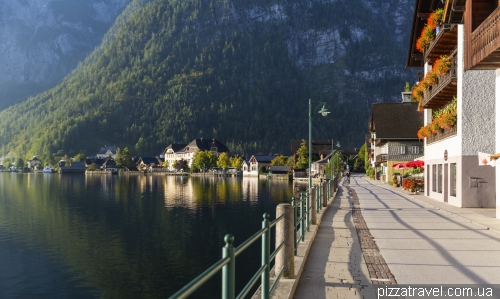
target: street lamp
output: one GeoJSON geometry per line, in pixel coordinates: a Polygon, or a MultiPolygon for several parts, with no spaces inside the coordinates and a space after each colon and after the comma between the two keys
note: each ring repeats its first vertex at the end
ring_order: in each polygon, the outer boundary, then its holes
{"type": "Polygon", "coordinates": [[[334,151],[333,138],[332,141],[332,152],[331,157],[333,160],[332,166],[333,165],[331,173],[331,179],[334,179],[334,173],[336,177],[335,168],[335,154],[338,150],[339,147],[340,149],[340,144],[338,141],[336,144],[337,149],[335,150],[334,151]]]}
{"type": "MultiPolygon", "coordinates": [[[[311,166],[312,154],[312,136],[311,138],[312,132],[311,134],[312,128],[312,118],[311,99],[309,99],[309,147],[308,145],[309,150],[308,161],[309,171],[309,175],[308,188],[310,189],[312,186],[312,170],[311,166]]],[[[323,103],[323,107],[317,112],[319,113],[323,116],[327,116],[330,112],[326,109],[325,104],[326,103],[322,102],[313,110],[317,110],[323,103]]]]}

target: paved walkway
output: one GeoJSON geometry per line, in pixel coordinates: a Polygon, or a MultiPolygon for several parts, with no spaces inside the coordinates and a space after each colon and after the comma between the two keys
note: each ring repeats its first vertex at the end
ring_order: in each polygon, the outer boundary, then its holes
{"type": "Polygon", "coordinates": [[[347,188],[341,186],[332,205],[325,213],[310,251],[294,296],[295,299],[328,298],[363,298],[374,293],[369,276],[369,271],[363,259],[361,248],[352,219],[352,197],[347,188]]]}
{"type": "Polygon", "coordinates": [[[422,195],[411,195],[404,191],[360,175],[356,175],[351,178],[350,186],[342,186],[333,204],[325,213],[317,235],[313,243],[297,288],[294,297],[298,299],[313,298],[375,298],[374,284],[380,284],[500,284],[500,220],[491,217],[491,211],[457,208],[447,204],[438,202],[422,195]],[[370,241],[375,244],[375,248],[365,242],[370,241]],[[369,236],[363,235],[368,232],[369,236]]]}

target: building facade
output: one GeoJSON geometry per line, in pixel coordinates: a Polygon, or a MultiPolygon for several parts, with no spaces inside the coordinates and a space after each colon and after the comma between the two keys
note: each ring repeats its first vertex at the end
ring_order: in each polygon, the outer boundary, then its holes
{"type": "Polygon", "coordinates": [[[495,207],[496,181],[498,177],[492,167],[478,165],[478,152],[495,153],[495,130],[493,130],[498,107],[495,103],[495,95],[499,89],[494,86],[499,81],[495,71],[495,64],[500,63],[500,59],[490,56],[484,47],[485,43],[479,42],[474,36],[484,35],[483,21],[488,21],[488,16],[499,13],[497,1],[466,1],[448,0],[444,2],[417,0],[414,13],[412,35],[407,63],[407,67],[424,67],[423,75],[418,81],[422,84],[426,82],[428,86],[422,86],[423,94],[420,98],[421,106],[424,110],[424,123],[429,126],[436,121],[436,113],[456,104],[456,122],[451,128],[438,130],[438,132],[425,137],[424,145],[425,163],[425,196],[460,207],[495,207]],[[441,9],[443,16],[439,19],[441,26],[434,39],[424,49],[423,53],[418,53],[416,47],[418,36],[428,21],[425,17],[441,9]],[[449,60],[449,69],[442,74],[435,76],[440,71],[435,69],[444,59],[449,60]],[[473,52],[481,48],[482,54],[486,60],[479,61],[473,52]],[[465,9],[452,9],[458,6],[465,9]]]}

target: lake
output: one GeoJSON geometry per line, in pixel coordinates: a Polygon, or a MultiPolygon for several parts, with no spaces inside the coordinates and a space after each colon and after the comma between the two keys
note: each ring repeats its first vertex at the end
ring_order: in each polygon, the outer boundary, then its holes
{"type": "MultiPolygon", "coordinates": [[[[224,236],[229,233],[235,235],[235,248],[260,229],[263,213],[269,213],[274,220],[276,204],[290,202],[293,192],[292,183],[254,178],[233,178],[173,176],[132,174],[108,175],[58,174],[25,174],[2,172],[0,176],[0,298],[167,298],[221,258],[224,236]]],[[[260,241],[238,256],[236,262],[237,282],[238,293],[260,266],[260,241]]],[[[191,298],[220,298],[221,275],[219,274],[191,298]]]]}

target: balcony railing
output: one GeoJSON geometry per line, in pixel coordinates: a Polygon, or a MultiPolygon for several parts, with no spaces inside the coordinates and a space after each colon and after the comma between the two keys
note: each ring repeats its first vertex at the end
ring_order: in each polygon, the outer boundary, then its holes
{"type": "Polygon", "coordinates": [[[439,58],[443,55],[450,55],[457,46],[458,27],[455,25],[446,24],[441,26],[441,28],[435,38],[426,50],[424,54],[424,60],[430,62],[428,63],[433,64],[435,60],[439,58]]]}
{"type": "Polygon", "coordinates": [[[387,160],[387,158],[388,154],[380,154],[376,156],[376,162],[386,162],[387,160]]]}
{"type": "Polygon", "coordinates": [[[423,108],[441,108],[446,104],[450,102],[457,93],[457,70],[456,57],[452,57],[450,60],[451,64],[450,69],[447,73],[438,77],[435,84],[428,88],[424,93],[424,97],[422,102],[423,108]]]}
{"type": "Polygon", "coordinates": [[[442,130],[436,134],[432,134],[431,136],[427,138],[427,144],[429,144],[437,142],[447,138],[452,137],[457,135],[457,128],[456,126],[454,127],[446,130],[442,130]]]}
{"type": "Polygon", "coordinates": [[[471,35],[470,65],[470,69],[495,69],[500,67],[500,59],[497,52],[500,47],[500,7],[499,5],[474,31],[471,35]]]}

